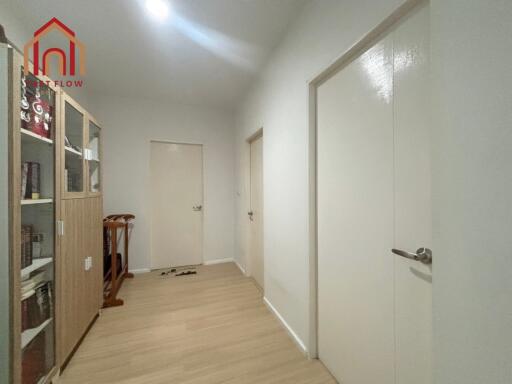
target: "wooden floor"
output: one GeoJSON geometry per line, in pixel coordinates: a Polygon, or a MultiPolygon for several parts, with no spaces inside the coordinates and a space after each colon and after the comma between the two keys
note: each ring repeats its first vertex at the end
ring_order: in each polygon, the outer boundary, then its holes
{"type": "Polygon", "coordinates": [[[200,267],[198,276],[171,277],[163,278],[156,272],[138,275],[132,280],[126,280],[119,296],[125,300],[125,306],[105,310],[89,333],[57,383],[114,383],[217,384],[291,383],[296,384],[336,383],[325,368],[318,360],[309,360],[302,354],[275,317],[271,314],[262,301],[261,294],[251,279],[244,277],[234,263],[200,267]]]}

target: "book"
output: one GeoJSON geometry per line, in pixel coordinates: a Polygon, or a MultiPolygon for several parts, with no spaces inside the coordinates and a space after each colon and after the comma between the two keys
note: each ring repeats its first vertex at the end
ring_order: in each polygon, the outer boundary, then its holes
{"type": "Polygon", "coordinates": [[[30,198],[33,199],[39,199],[40,197],[40,181],[41,167],[40,163],[36,162],[30,162],[31,174],[31,181],[30,185],[31,189],[31,194],[30,198]]]}
{"type": "Polygon", "coordinates": [[[39,233],[34,233],[32,236],[32,255],[33,259],[36,258],[41,258],[42,256],[42,250],[43,234],[39,233]]]}
{"type": "Polygon", "coordinates": [[[22,165],[22,175],[21,179],[22,183],[21,188],[21,199],[40,199],[41,179],[41,164],[37,162],[24,162],[22,165]]]}
{"type": "Polygon", "coordinates": [[[22,330],[36,328],[52,317],[53,309],[53,303],[52,286],[50,281],[39,281],[42,279],[36,278],[37,279],[26,284],[26,289],[22,291],[21,313],[22,317],[22,330]],[[36,285],[34,289],[33,285],[36,285]]]}
{"type": "Polygon", "coordinates": [[[26,199],[27,193],[28,174],[29,172],[29,162],[25,162],[22,164],[21,173],[21,182],[22,180],[21,189],[21,199],[26,199]]]}
{"type": "Polygon", "coordinates": [[[21,228],[21,268],[23,269],[31,265],[33,260],[32,245],[33,226],[29,225],[22,225],[21,228]]]}
{"type": "Polygon", "coordinates": [[[22,378],[21,382],[24,384],[37,384],[45,375],[47,370],[46,349],[46,332],[43,331],[36,336],[22,351],[22,378]]]}

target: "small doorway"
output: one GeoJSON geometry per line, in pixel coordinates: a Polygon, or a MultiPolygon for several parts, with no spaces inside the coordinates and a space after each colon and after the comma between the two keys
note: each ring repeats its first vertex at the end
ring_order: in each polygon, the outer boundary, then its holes
{"type": "Polygon", "coordinates": [[[151,269],[158,269],[201,264],[203,260],[202,255],[203,239],[203,154],[202,145],[173,143],[152,141],[150,159],[151,217],[151,269]]]}
{"type": "Polygon", "coordinates": [[[263,292],[264,288],[264,264],[263,241],[263,135],[260,133],[249,141],[250,145],[250,200],[249,198],[250,208],[248,215],[250,230],[249,253],[249,272],[263,292]]]}

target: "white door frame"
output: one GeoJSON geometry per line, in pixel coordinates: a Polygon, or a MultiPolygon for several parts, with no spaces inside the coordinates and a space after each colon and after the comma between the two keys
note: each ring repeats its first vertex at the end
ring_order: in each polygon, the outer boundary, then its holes
{"type": "Polygon", "coordinates": [[[309,177],[309,257],[309,303],[308,354],[308,358],[318,358],[318,257],[318,237],[317,228],[318,224],[317,207],[317,88],[340,70],[362,54],[379,40],[387,34],[416,8],[420,4],[430,0],[407,0],[389,16],[347,50],[331,64],[308,82],[309,120],[309,145],[308,149],[309,177]]]}
{"type": "MultiPolygon", "coordinates": [[[[244,205],[245,209],[244,214],[244,221],[246,224],[244,227],[246,256],[245,259],[245,276],[252,277],[251,263],[250,259],[251,235],[251,230],[246,213],[251,210],[251,191],[250,187],[251,179],[251,143],[255,140],[263,136],[263,127],[259,128],[245,139],[245,149],[244,153],[245,161],[244,171],[245,177],[244,189],[245,191],[244,196],[245,200],[244,205]]],[[[265,264],[264,262],[263,271],[263,276],[265,276],[265,264]]],[[[264,164],[264,150],[263,148],[262,160],[264,164]]],[[[263,260],[264,258],[264,251],[263,253],[263,260]]]]}
{"type": "MultiPolygon", "coordinates": [[[[172,140],[164,139],[150,139],[148,143],[148,149],[151,153],[151,143],[163,143],[167,144],[190,145],[197,145],[201,146],[202,160],[202,169],[201,173],[202,181],[202,189],[201,194],[202,192],[202,208],[201,225],[202,229],[201,234],[201,264],[204,264],[205,243],[204,238],[204,217],[206,213],[205,200],[205,174],[204,176],[205,165],[204,144],[200,142],[188,142],[172,140]]],[[[148,176],[151,171],[150,156],[148,156],[148,176]]],[[[150,237],[151,235],[151,219],[150,217],[150,237]]],[[[150,265],[151,263],[151,248],[150,250],[150,265]]],[[[148,209],[151,210],[150,206],[148,209]]]]}

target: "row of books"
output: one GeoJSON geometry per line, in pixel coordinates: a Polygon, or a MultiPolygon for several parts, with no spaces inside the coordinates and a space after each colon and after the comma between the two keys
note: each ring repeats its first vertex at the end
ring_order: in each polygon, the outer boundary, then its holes
{"type": "MultiPolygon", "coordinates": [[[[46,321],[52,317],[53,309],[53,304],[52,283],[45,278],[46,273],[42,271],[21,282],[21,323],[22,331],[39,327],[46,321]]],[[[47,360],[47,341],[46,328],[34,337],[25,347],[22,352],[22,383],[36,384],[46,373],[51,365],[47,360]]]]}
{"type": "Polygon", "coordinates": [[[23,162],[21,172],[21,199],[40,199],[41,174],[41,164],[37,162],[23,162]]]}
{"type": "Polygon", "coordinates": [[[21,228],[21,269],[25,268],[31,265],[33,261],[33,234],[34,230],[32,225],[22,225],[21,228]]]}
{"type": "Polygon", "coordinates": [[[47,320],[52,317],[53,299],[51,281],[45,281],[45,272],[43,271],[26,280],[22,281],[21,286],[22,329],[22,331],[29,329],[38,327],[47,320]]]}
{"type": "Polygon", "coordinates": [[[46,351],[46,332],[41,332],[26,346],[22,353],[22,384],[38,384],[45,376],[49,369],[50,364],[47,360],[46,351]]]}

